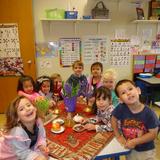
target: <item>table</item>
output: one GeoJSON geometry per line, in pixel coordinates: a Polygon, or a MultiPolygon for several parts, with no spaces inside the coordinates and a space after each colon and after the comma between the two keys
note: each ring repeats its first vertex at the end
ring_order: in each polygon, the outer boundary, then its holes
{"type": "Polygon", "coordinates": [[[160,90],[160,78],[156,78],[155,76],[148,78],[146,78],[136,77],[136,80],[138,80],[145,84],[149,89],[149,92],[147,96],[147,93],[145,93],[148,99],[149,95],[150,96],[149,100],[151,103],[150,102],[151,106],[155,101],[155,96],[154,91],[158,89],[159,88],[160,90]]]}
{"type": "MultiPolygon", "coordinates": [[[[114,157],[118,160],[120,155],[123,155],[128,154],[129,150],[124,149],[117,141],[114,137],[113,132],[96,133],[95,131],[85,131],[78,133],[76,133],[72,128],[68,128],[63,132],[65,133],[57,134],[52,134],[50,130],[51,130],[51,123],[49,123],[45,126],[48,142],[48,144],[51,149],[51,155],[57,158],[65,159],[73,157],[72,158],[77,160],[78,159],[86,159],[88,160],[93,158],[94,157],[96,159],[100,159],[110,157],[114,157]],[[76,143],[72,143],[71,139],[67,139],[71,137],[73,141],[73,138],[76,142],[76,143]],[[72,137],[69,136],[72,135],[72,137]]],[[[76,111],[79,111],[81,107],[85,107],[81,105],[77,105],[76,111]]],[[[65,114],[64,110],[62,110],[63,114],[65,114]]],[[[61,106],[63,109],[63,104],[61,106]]]]}
{"type": "MultiPolygon", "coordinates": [[[[126,155],[130,153],[131,152],[127,149],[126,149],[122,146],[120,144],[116,139],[117,138],[113,138],[111,142],[106,146],[105,147],[94,159],[95,160],[101,160],[105,158],[110,158],[114,157],[114,160],[119,160],[119,156],[126,155]]],[[[51,157],[49,157],[49,160],[56,160],[55,158],[51,157]]]]}

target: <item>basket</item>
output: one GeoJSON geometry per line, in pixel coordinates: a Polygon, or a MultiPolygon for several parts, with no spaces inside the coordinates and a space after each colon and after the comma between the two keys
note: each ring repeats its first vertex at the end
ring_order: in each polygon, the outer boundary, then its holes
{"type": "Polygon", "coordinates": [[[54,8],[56,9],[49,9],[45,10],[46,14],[46,18],[51,19],[64,19],[65,17],[65,10],[64,9],[60,9],[54,8]]]}
{"type": "Polygon", "coordinates": [[[109,10],[107,9],[102,1],[99,1],[94,8],[93,8],[91,12],[93,20],[94,19],[108,19],[109,15],[109,10]]]}

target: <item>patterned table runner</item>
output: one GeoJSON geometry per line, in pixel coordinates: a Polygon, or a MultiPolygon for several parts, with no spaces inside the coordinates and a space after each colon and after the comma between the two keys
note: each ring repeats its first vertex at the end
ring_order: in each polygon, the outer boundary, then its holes
{"type": "MultiPolygon", "coordinates": [[[[51,132],[52,123],[51,122],[46,125],[45,126],[48,144],[48,146],[50,149],[50,155],[55,158],[62,160],[67,160],[65,159],[74,160],[81,160],[86,159],[84,160],[89,160],[96,156],[100,151],[100,150],[104,148],[104,146],[108,144],[113,138],[114,137],[113,132],[96,133],[95,131],[88,131],[86,130],[82,132],[77,132],[72,129],[73,128],[67,127],[66,127],[64,132],[59,134],[55,134],[51,132]]],[[[77,104],[77,109],[78,111],[82,107],[84,107],[84,105],[77,104]]],[[[61,110],[64,107],[62,103],[61,110]]],[[[61,112],[64,113],[63,116],[65,115],[65,112],[61,112]]]]}

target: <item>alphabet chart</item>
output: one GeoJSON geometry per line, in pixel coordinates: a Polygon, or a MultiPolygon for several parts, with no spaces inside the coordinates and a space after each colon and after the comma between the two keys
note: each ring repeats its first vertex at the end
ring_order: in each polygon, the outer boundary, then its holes
{"type": "Polygon", "coordinates": [[[110,65],[115,66],[125,66],[129,65],[130,55],[130,40],[128,39],[115,39],[111,40],[110,56],[110,65]]]}

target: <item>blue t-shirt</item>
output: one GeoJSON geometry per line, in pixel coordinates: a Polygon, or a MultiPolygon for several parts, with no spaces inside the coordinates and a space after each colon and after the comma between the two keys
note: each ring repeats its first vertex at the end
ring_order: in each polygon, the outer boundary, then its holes
{"type": "MultiPolygon", "coordinates": [[[[132,113],[129,109],[125,104],[119,104],[114,110],[111,114],[119,120],[120,120],[121,124],[121,129],[123,134],[126,139],[133,139],[142,136],[142,135],[147,133],[149,129],[153,129],[159,126],[159,121],[156,115],[151,109],[146,106],[144,108],[141,112],[137,113],[132,113]]],[[[154,141],[150,141],[143,144],[137,145],[135,148],[136,151],[145,151],[150,150],[155,148],[154,143],[154,141]]]]}

